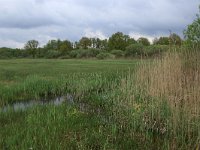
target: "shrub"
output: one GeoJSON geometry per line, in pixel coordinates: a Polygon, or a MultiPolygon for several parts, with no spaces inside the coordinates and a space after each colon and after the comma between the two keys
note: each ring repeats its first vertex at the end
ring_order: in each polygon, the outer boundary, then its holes
{"type": "Polygon", "coordinates": [[[18,49],[14,49],[3,47],[4,48],[0,48],[0,59],[16,58],[19,58],[28,57],[29,55],[27,51],[18,49]]]}
{"type": "Polygon", "coordinates": [[[139,44],[132,44],[127,47],[126,46],[125,56],[128,57],[132,57],[144,55],[144,46],[142,44],[138,43],[139,44]]]}
{"type": "Polygon", "coordinates": [[[99,54],[99,50],[95,49],[80,49],[82,50],[78,50],[78,53],[77,58],[87,58],[96,57],[97,54],[99,54]]]}
{"type": "Polygon", "coordinates": [[[89,52],[85,49],[79,49],[81,50],[77,50],[77,54],[76,58],[87,58],[87,53],[89,52]]]}
{"type": "Polygon", "coordinates": [[[69,52],[69,56],[72,58],[76,58],[79,52],[77,51],[79,50],[71,50],[73,51],[69,52]]]}
{"type": "Polygon", "coordinates": [[[124,56],[124,52],[121,50],[113,50],[112,49],[111,54],[115,55],[116,58],[123,57],[124,56]]]}
{"type": "Polygon", "coordinates": [[[62,55],[64,56],[60,56],[59,59],[68,59],[72,58],[68,55],[62,55]]]}
{"type": "Polygon", "coordinates": [[[144,52],[145,55],[149,57],[161,55],[162,53],[167,51],[169,48],[169,46],[165,45],[153,45],[145,47],[144,52]]]}
{"type": "Polygon", "coordinates": [[[87,55],[89,57],[95,57],[99,54],[101,50],[99,49],[88,49],[87,52],[88,50],[87,55]]]}
{"type": "Polygon", "coordinates": [[[99,54],[101,50],[97,49],[77,49],[79,50],[74,50],[69,53],[69,56],[73,58],[88,58],[95,57],[97,57],[95,56],[99,54]]]}
{"type": "Polygon", "coordinates": [[[46,54],[46,58],[59,58],[57,57],[61,56],[61,52],[53,50],[49,50],[46,54]]]}
{"type": "Polygon", "coordinates": [[[150,44],[149,40],[146,38],[142,37],[138,39],[137,42],[145,46],[149,46],[150,44]]]}
{"type": "Polygon", "coordinates": [[[113,55],[112,54],[103,52],[104,53],[100,53],[95,57],[98,59],[104,59],[113,58],[113,55]]]}

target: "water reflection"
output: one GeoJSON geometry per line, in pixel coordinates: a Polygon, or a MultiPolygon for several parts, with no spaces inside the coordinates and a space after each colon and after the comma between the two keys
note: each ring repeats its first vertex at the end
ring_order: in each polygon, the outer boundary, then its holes
{"type": "Polygon", "coordinates": [[[23,102],[18,102],[8,106],[6,106],[2,108],[0,108],[0,112],[7,112],[8,110],[21,111],[19,110],[23,111],[34,106],[43,105],[41,106],[45,105],[52,104],[56,106],[58,106],[64,103],[65,102],[67,102],[71,104],[74,104],[74,100],[73,95],[68,94],[65,96],[57,97],[53,99],[49,100],[34,100],[23,102]]]}

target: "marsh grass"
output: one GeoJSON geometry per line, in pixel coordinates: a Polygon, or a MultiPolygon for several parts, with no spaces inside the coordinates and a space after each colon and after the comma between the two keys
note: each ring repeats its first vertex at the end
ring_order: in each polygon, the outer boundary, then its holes
{"type": "MultiPolygon", "coordinates": [[[[200,130],[199,105],[199,90],[200,82],[198,53],[192,53],[185,51],[184,53],[174,52],[167,53],[164,57],[155,59],[153,61],[143,60],[136,64],[123,65],[121,66],[115,62],[119,69],[113,69],[112,61],[105,65],[109,68],[98,68],[91,72],[78,72],[62,73],[62,75],[54,75],[55,72],[48,77],[44,77],[42,72],[35,75],[30,75],[26,76],[25,80],[15,80],[16,84],[7,85],[0,83],[4,86],[0,88],[0,92],[2,105],[10,103],[18,97],[18,101],[30,98],[39,99],[54,95],[54,96],[69,93],[74,96],[74,104],[63,103],[62,105],[56,106],[49,104],[45,106],[36,106],[25,111],[19,111],[15,112],[11,109],[4,113],[0,111],[0,148],[5,149],[90,149],[98,150],[99,149],[199,149],[200,130]]],[[[92,70],[91,64],[83,64],[92,70]]],[[[60,72],[63,72],[61,68],[60,72]]]]}
{"type": "Polygon", "coordinates": [[[18,101],[23,101],[43,99],[48,99],[52,97],[63,95],[67,93],[76,93],[76,96],[81,95],[81,93],[89,91],[99,86],[102,86],[101,90],[104,90],[103,86],[109,85],[109,81],[117,79],[115,77],[121,74],[125,74],[122,70],[126,70],[129,68],[134,68],[136,61],[104,61],[104,62],[92,60],[59,60],[31,60],[0,60],[0,106],[6,105],[18,101]],[[14,72],[10,73],[7,77],[7,72],[14,72]]]}
{"type": "MultiPolygon", "coordinates": [[[[188,52],[190,51],[185,51],[184,53],[176,52],[172,52],[168,53],[162,58],[156,59],[150,64],[142,63],[135,74],[122,81],[121,85],[123,95],[127,95],[126,102],[129,102],[125,106],[129,108],[138,108],[144,110],[140,113],[141,117],[139,123],[140,121],[140,127],[144,126],[142,130],[150,132],[154,134],[154,139],[156,135],[160,138],[164,136],[165,142],[164,146],[168,149],[192,149],[199,148],[200,140],[199,142],[200,132],[200,101],[199,97],[200,91],[200,70],[199,51],[188,52]],[[138,99],[142,100],[138,104],[138,99]]],[[[156,139],[158,140],[153,142],[152,144],[161,146],[164,143],[159,143],[164,141],[156,139]]],[[[125,103],[122,101],[123,105],[125,103]]]]}

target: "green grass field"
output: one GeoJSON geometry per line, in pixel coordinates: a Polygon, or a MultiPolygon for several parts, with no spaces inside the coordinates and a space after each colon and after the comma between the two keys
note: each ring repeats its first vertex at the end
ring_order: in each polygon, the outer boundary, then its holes
{"type": "MultiPolygon", "coordinates": [[[[101,76],[103,79],[104,75],[106,80],[108,75],[111,79],[120,74],[124,74],[129,70],[133,70],[138,62],[133,60],[115,60],[117,61],[109,60],[105,61],[87,60],[42,60],[38,59],[34,60],[28,59],[20,59],[18,60],[1,60],[0,63],[0,99],[0,105],[4,105],[16,101],[21,100],[36,99],[50,97],[64,94],[68,91],[77,90],[78,86],[82,88],[80,84],[81,80],[86,80],[83,82],[101,81],[101,76]],[[97,80],[93,79],[97,78],[97,80]]],[[[87,85],[81,85],[86,87],[87,85]]]]}
{"type": "MultiPolygon", "coordinates": [[[[172,89],[173,85],[168,84],[168,80],[175,84],[177,83],[175,76],[179,74],[177,70],[174,74],[174,67],[178,70],[178,58],[166,59],[150,63],[149,60],[106,60],[102,61],[94,60],[52,60],[36,59],[0,60],[0,145],[0,149],[65,149],[92,149],[96,150],[105,149],[199,149],[200,126],[199,109],[195,109],[196,116],[193,111],[191,116],[186,107],[187,103],[183,102],[175,108],[170,100],[172,92],[168,95],[161,93],[163,89],[167,90],[172,89]],[[51,103],[44,105],[36,105],[25,110],[20,110],[16,111],[11,107],[4,112],[1,109],[6,106],[19,102],[47,100],[58,96],[62,96],[68,94],[73,95],[74,103],[65,102],[57,106],[51,103]],[[163,69],[172,68],[167,70],[168,74],[163,73],[163,69]],[[165,82],[163,76],[167,75],[167,79],[165,82]]],[[[191,96],[193,91],[198,91],[199,84],[192,87],[193,84],[186,87],[191,96]],[[189,87],[193,90],[191,92],[189,87]]],[[[194,97],[198,97],[197,92],[196,96],[193,92],[194,97]]]]}

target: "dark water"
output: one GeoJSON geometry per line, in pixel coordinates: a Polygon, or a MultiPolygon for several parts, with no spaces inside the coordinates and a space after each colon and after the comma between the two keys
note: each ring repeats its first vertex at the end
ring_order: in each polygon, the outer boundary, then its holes
{"type": "Polygon", "coordinates": [[[74,97],[72,95],[68,94],[67,95],[48,100],[34,100],[23,102],[18,102],[8,106],[6,106],[2,108],[0,108],[0,112],[7,112],[9,110],[20,111],[24,111],[29,108],[40,105],[44,106],[50,104],[52,104],[56,106],[60,105],[64,103],[68,103],[73,104],[74,102],[74,97]]]}

